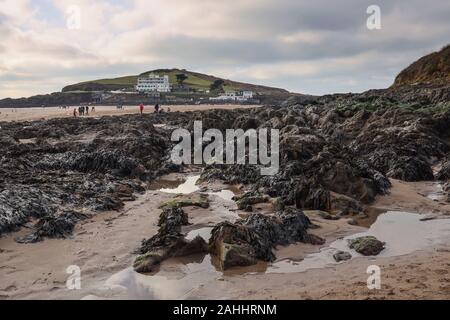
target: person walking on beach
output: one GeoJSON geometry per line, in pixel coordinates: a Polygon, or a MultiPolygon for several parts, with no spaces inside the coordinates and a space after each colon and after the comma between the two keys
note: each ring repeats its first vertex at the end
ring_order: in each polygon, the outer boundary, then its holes
{"type": "Polygon", "coordinates": [[[77,117],[77,111],[75,107],[74,106],[73,112],[73,116],[76,117],[77,117]]]}
{"type": "Polygon", "coordinates": [[[85,112],[88,117],[89,115],[89,108],[87,105],[83,108],[85,108],[85,112]]]}
{"type": "Polygon", "coordinates": [[[144,105],[142,102],[139,107],[140,111],[140,114],[143,114],[144,109],[144,105]]]}
{"type": "Polygon", "coordinates": [[[155,113],[159,113],[159,108],[160,110],[159,104],[156,104],[154,108],[155,109],[155,113]]]}

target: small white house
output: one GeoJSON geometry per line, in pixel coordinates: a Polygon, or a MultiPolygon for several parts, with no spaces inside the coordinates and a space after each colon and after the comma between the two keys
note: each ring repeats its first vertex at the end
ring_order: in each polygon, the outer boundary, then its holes
{"type": "Polygon", "coordinates": [[[171,88],[170,87],[169,76],[167,75],[162,76],[155,74],[151,74],[147,76],[149,77],[142,77],[138,78],[138,79],[136,87],[136,91],[141,92],[139,93],[158,92],[170,92],[171,88]]]}
{"type": "Polygon", "coordinates": [[[244,102],[253,99],[253,92],[251,91],[242,91],[238,93],[237,93],[233,91],[228,91],[223,94],[217,97],[214,97],[208,98],[212,101],[235,101],[244,102]]]}
{"type": "Polygon", "coordinates": [[[254,92],[250,91],[246,90],[248,91],[242,91],[242,97],[246,99],[253,99],[253,93],[254,92]]]}

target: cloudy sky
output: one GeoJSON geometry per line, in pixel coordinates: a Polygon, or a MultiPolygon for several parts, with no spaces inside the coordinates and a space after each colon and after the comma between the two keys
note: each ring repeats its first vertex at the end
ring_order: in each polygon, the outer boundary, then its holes
{"type": "Polygon", "coordinates": [[[157,68],[170,68],[175,67],[212,74],[230,79],[286,88],[295,92],[317,94],[336,92],[357,92],[372,88],[381,88],[389,86],[398,72],[422,55],[438,50],[450,42],[450,0],[335,0],[230,0],[226,1],[202,0],[0,0],[0,97],[19,97],[58,91],[65,85],[92,79],[134,74],[157,68]],[[369,30],[365,24],[369,16],[365,10],[374,3],[381,8],[381,30],[369,30]],[[81,23],[77,29],[77,8],[79,8],[81,23]]]}

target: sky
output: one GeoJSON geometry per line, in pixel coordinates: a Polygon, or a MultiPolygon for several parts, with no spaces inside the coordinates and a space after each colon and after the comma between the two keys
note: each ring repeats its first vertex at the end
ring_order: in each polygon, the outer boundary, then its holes
{"type": "Polygon", "coordinates": [[[360,92],[374,88],[385,88],[391,85],[397,73],[422,56],[440,49],[450,42],[450,0],[444,0],[313,0],[230,0],[226,1],[206,0],[0,0],[0,98],[21,97],[60,91],[64,86],[82,81],[136,74],[159,68],[180,68],[214,75],[233,80],[284,88],[293,92],[312,94],[323,94],[337,92],[360,92]],[[373,15],[366,11],[371,4],[380,7],[380,29],[368,29],[367,22],[373,15]]]}

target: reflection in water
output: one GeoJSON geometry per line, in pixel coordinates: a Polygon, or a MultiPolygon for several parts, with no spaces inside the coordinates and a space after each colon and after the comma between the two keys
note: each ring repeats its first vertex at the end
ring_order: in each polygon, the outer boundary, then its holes
{"type": "Polygon", "coordinates": [[[203,238],[206,242],[209,242],[210,237],[211,239],[212,231],[213,227],[206,227],[194,230],[193,230],[187,233],[186,237],[184,237],[188,240],[192,240],[196,237],[199,236],[203,238]]]}
{"type": "Polygon", "coordinates": [[[275,263],[268,269],[267,273],[283,273],[302,272],[309,269],[322,268],[336,263],[332,255],[338,250],[350,252],[353,257],[362,257],[356,251],[349,249],[347,240],[369,235],[374,236],[380,240],[386,242],[386,248],[378,255],[381,257],[389,257],[409,254],[415,251],[441,244],[449,243],[450,237],[450,219],[442,219],[426,221],[426,222],[420,220],[424,216],[417,214],[391,211],[379,216],[376,222],[366,232],[353,235],[337,240],[319,252],[308,255],[305,259],[299,262],[294,262],[290,260],[285,260],[275,263]]]}
{"type": "Polygon", "coordinates": [[[440,183],[433,183],[433,188],[434,190],[427,194],[427,197],[432,200],[439,201],[446,200],[446,198],[445,194],[443,190],[443,185],[440,183]]]}
{"type": "MultiPolygon", "coordinates": [[[[348,247],[347,240],[362,236],[371,235],[386,243],[386,249],[380,253],[379,257],[390,257],[408,254],[415,251],[442,244],[450,243],[450,219],[442,219],[422,221],[423,215],[391,211],[379,216],[376,222],[365,232],[346,237],[330,244],[319,252],[308,255],[304,260],[297,262],[285,260],[270,265],[262,264],[246,268],[234,268],[223,273],[215,268],[216,262],[212,260],[210,255],[201,256],[197,255],[183,258],[170,259],[162,263],[159,271],[152,275],[142,275],[135,272],[130,268],[116,274],[107,280],[105,286],[95,291],[96,296],[89,296],[85,298],[94,298],[99,297],[108,298],[149,299],[184,299],[195,298],[195,290],[202,286],[218,287],[220,283],[216,281],[224,276],[231,276],[244,273],[249,276],[255,273],[296,273],[337,264],[333,258],[333,254],[338,250],[347,251],[351,253],[354,258],[362,256],[348,247]]],[[[205,235],[212,228],[202,228],[191,232],[189,237],[193,237],[195,233],[205,235]]],[[[220,289],[218,288],[216,299],[222,298],[220,289]]]]}
{"type": "Polygon", "coordinates": [[[366,228],[370,228],[377,220],[380,215],[387,212],[387,210],[381,209],[374,207],[369,207],[364,211],[364,215],[362,216],[357,215],[352,217],[358,226],[361,226],[366,228]]]}
{"type": "MultiPolygon", "coordinates": [[[[136,273],[132,268],[126,269],[114,275],[107,280],[104,287],[97,290],[96,294],[85,298],[92,298],[99,297],[103,298],[140,299],[190,299],[192,291],[206,283],[211,281],[215,281],[222,276],[212,265],[210,256],[207,255],[186,264],[175,263],[179,266],[172,271],[161,271],[154,275],[149,276],[136,273]]],[[[220,297],[225,299],[227,297],[220,297]]]]}
{"type": "Polygon", "coordinates": [[[198,176],[191,176],[187,178],[185,182],[179,185],[175,188],[165,188],[159,189],[159,191],[167,193],[180,194],[190,194],[195,192],[199,190],[200,189],[196,184],[200,177],[200,175],[196,175],[198,176]]]}
{"type": "Polygon", "coordinates": [[[232,199],[235,195],[235,193],[233,191],[225,189],[226,190],[222,190],[219,192],[214,192],[208,193],[209,195],[216,196],[226,201],[232,202],[234,200],[232,199]]]}

